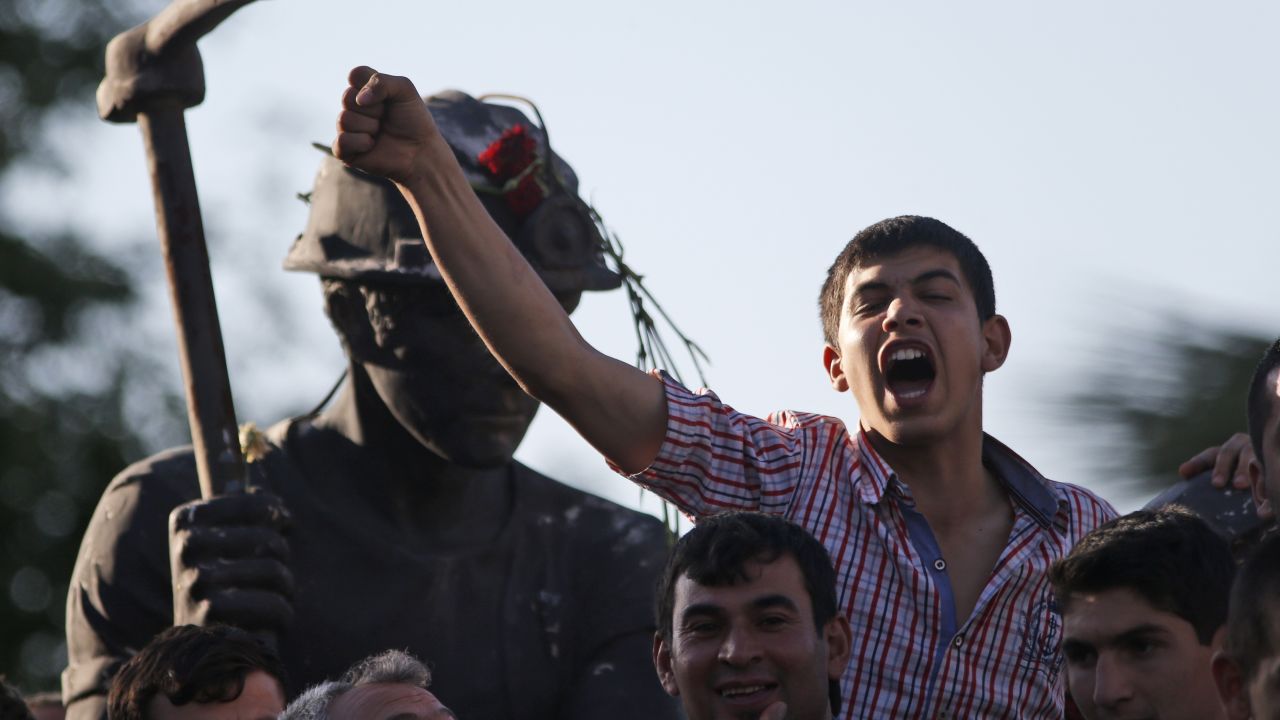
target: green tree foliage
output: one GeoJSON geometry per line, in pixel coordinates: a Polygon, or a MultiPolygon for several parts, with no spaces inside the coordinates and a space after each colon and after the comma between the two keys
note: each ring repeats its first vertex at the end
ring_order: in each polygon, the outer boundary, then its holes
{"type": "MultiPolygon", "coordinates": [[[[85,524],[106,481],[144,449],[126,418],[141,375],[155,370],[151,360],[113,349],[105,352],[99,342],[104,324],[125,324],[134,280],[121,268],[87,248],[85,239],[66,234],[54,237],[40,236],[0,210],[0,672],[27,691],[54,689],[65,660],[63,631],[66,585],[85,524]]],[[[0,186],[14,181],[15,163],[47,163],[52,140],[44,132],[49,118],[72,104],[92,104],[94,89],[102,74],[103,48],[112,35],[140,20],[142,9],[122,0],[4,0],[0,7],[0,186]]],[[[172,408],[174,403],[161,399],[160,407],[172,408]]]]}
{"type": "Polygon", "coordinates": [[[1117,329],[1107,335],[1115,340],[1095,364],[1085,383],[1068,397],[1066,407],[1074,425],[1088,427],[1098,469],[1116,490],[1130,496],[1153,496],[1178,480],[1177,466],[1201,450],[1221,443],[1233,433],[1245,431],[1245,397],[1255,366],[1271,339],[1248,331],[1216,328],[1196,319],[1165,317],[1147,325],[1162,328],[1148,333],[1117,329]]]}

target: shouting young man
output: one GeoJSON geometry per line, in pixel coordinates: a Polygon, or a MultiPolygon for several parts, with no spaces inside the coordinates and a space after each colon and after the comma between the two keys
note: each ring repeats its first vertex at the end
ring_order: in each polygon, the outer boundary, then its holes
{"type": "Polygon", "coordinates": [[[620,471],[699,518],[727,510],[756,510],[783,515],[811,531],[828,548],[837,569],[840,607],[853,628],[851,661],[843,676],[844,717],[1061,717],[1064,703],[1058,614],[1045,571],[1087,532],[1115,513],[1088,491],[1049,481],[982,430],[982,377],[1004,364],[1011,338],[1008,322],[996,313],[990,270],[972,241],[939,221],[915,216],[889,219],[860,232],[835,261],[821,295],[826,341],[822,362],[833,389],[854,395],[863,419],[851,434],[838,419],[788,412],[763,420],[737,413],[709,392],[692,393],[662,375],[650,376],[587,345],[532,268],[486,214],[409,81],[364,67],[351,71],[332,150],[351,166],[392,179],[413,207],[444,279],[487,346],[527,392],[558,411],[620,471]]]}

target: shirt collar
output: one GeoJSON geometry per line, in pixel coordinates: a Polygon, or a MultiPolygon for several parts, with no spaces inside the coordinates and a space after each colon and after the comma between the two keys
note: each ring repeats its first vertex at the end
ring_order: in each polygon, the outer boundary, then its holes
{"type": "MultiPolygon", "coordinates": [[[[1052,527],[1058,514],[1065,510],[1065,500],[1060,499],[1049,481],[1026,461],[1001,442],[984,432],[982,454],[983,462],[1003,485],[1013,501],[1027,512],[1042,527],[1052,527]]],[[[864,430],[859,428],[858,441],[863,479],[858,485],[859,499],[868,504],[878,504],[891,489],[910,500],[910,490],[883,459],[877,454],[864,430]]]]}
{"type": "Polygon", "coordinates": [[[1057,515],[1066,508],[1066,501],[1059,498],[1050,482],[1025,460],[1005,445],[984,432],[983,452],[983,462],[1003,484],[1013,500],[1022,507],[1044,528],[1052,526],[1057,515]]]}
{"type": "Polygon", "coordinates": [[[875,505],[881,501],[891,485],[905,489],[905,485],[898,480],[896,474],[875,451],[864,429],[859,426],[858,435],[859,454],[862,482],[858,482],[858,491],[860,499],[867,504],[875,505]]]}

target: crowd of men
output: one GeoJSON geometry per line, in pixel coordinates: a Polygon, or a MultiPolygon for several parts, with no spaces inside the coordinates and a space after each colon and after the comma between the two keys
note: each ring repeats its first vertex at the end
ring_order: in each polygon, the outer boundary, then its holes
{"type": "MultiPolygon", "coordinates": [[[[574,173],[522,112],[450,91],[423,101],[409,80],[357,67],[343,97],[337,135],[312,195],[311,218],[285,265],[321,276],[325,305],[349,358],[347,388],[334,406],[267,431],[249,494],[198,500],[189,450],[170,451],[128,469],[110,485],[87,532],[70,590],[64,698],[72,720],[516,718],[1064,718],[1280,718],[1280,539],[1260,539],[1239,566],[1228,539],[1191,511],[1174,506],[1124,515],[1084,488],[1049,480],[983,429],[983,377],[1006,362],[1013,330],[997,309],[990,266],[972,240],[937,219],[894,217],[861,230],[838,255],[819,294],[825,369],[833,390],[853,397],[861,419],[855,429],[832,417],[787,411],[762,419],[739,413],[708,390],[691,391],[663,372],[645,373],[592,349],[567,319],[583,291],[615,288],[621,279],[604,265],[595,215],[578,196],[574,173]],[[541,477],[511,459],[540,401],[565,417],[617,470],[695,518],[695,527],[670,548],[658,523],[541,477]]],[[[1280,345],[1264,355],[1246,401],[1249,441],[1238,457],[1260,517],[1272,518],[1280,487],[1280,345]]]]}
{"type": "MultiPolygon", "coordinates": [[[[1064,649],[1071,693],[1084,718],[1280,718],[1280,693],[1275,678],[1280,659],[1280,534],[1263,540],[1238,570],[1226,540],[1195,515],[1176,509],[1136,512],[1112,520],[1092,531],[1049,571],[1055,597],[1062,607],[1064,649]]],[[[660,580],[656,597],[653,664],[662,689],[680,700],[687,719],[831,720],[844,708],[839,679],[858,658],[851,656],[851,621],[837,608],[837,572],[825,547],[800,526],[773,515],[738,511],[708,516],[674,546],[660,580]]],[[[458,717],[430,690],[432,673],[418,658],[395,648],[358,661],[338,678],[313,685],[285,705],[285,671],[278,655],[260,638],[233,627],[182,625],[162,632],[117,671],[109,691],[108,720],[436,720],[458,717]]],[[[33,720],[23,700],[6,687],[0,719],[33,720]]]]}

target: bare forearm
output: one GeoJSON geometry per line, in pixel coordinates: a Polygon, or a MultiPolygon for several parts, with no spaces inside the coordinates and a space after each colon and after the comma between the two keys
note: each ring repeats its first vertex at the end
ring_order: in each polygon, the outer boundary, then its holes
{"type": "Polygon", "coordinates": [[[457,302],[491,351],[526,391],[542,401],[553,401],[570,389],[557,369],[580,364],[591,351],[556,300],[526,260],[486,212],[460,172],[428,174],[411,185],[400,186],[417,217],[433,257],[457,302]]]}
{"type": "Polygon", "coordinates": [[[400,187],[418,219],[431,252],[452,293],[486,345],[526,392],[555,409],[601,452],[627,470],[638,470],[648,465],[660,446],[666,423],[665,397],[660,384],[631,366],[599,353],[582,338],[562,307],[517,248],[489,216],[460,171],[439,172],[446,159],[433,158],[434,168],[413,173],[413,181],[400,187]]]}
{"type": "Polygon", "coordinates": [[[381,74],[361,66],[350,73],[333,147],[336,156],[353,166],[395,181],[416,215],[433,258],[463,311],[493,354],[528,393],[550,405],[572,423],[595,448],[626,469],[641,469],[654,458],[665,434],[666,406],[662,385],[632,367],[598,353],[582,339],[559,304],[529,264],[490,217],[471,188],[445,139],[441,136],[409,79],[381,74]]]}

